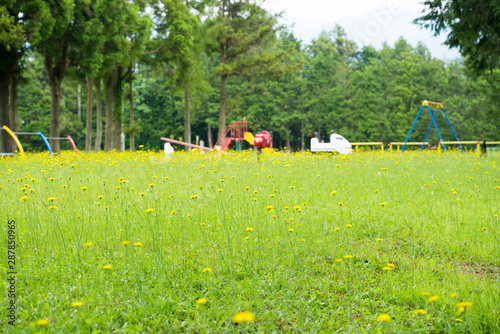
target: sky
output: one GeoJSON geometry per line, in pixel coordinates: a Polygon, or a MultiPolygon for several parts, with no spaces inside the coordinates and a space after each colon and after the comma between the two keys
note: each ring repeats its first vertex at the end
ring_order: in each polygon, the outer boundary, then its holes
{"type": "Polygon", "coordinates": [[[413,46],[416,46],[419,41],[423,42],[429,49],[433,57],[448,61],[461,57],[457,49],[449,49],[443,44],[447,36],[443,35],[435,37],[430,30],[422,29],[411,22],[422,14],[423,7],[422,0],[275,0],[267,0],[264,7],[274,13],[283,12],[283,22],[289,25],[294,24],[293,30],[296,36],[308,43],[323,30],[332,30],[337,23],[344,28],[349,39],[353,40],[359,45],[373,45],[377,50],[381,48],[384,42],[393,45],[401,35],[413,46]]]}

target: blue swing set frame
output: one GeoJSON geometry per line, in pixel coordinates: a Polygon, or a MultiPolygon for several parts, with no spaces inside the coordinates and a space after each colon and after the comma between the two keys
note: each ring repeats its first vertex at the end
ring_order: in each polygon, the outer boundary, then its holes
{"type": "MultiPolygon", "coordinates": [[[[433,125],[436,128],[440,141],[444,142],[435,120],[439,109],[442,111],[449,126],[459,146],[460,150],[464,153],[464,151],[455,132],[447,115],[441,103],[424,100],[415,119],[408,135],[403,146],[402,147],[401,152],[403,152],[406,146],[406,144],[409,140],[412,133],[424,107],[427,109],[431,118],[431,122],[429,126],[421,147],[420,150],[423,149],[428,136],[433,125]],[[437,106],[433,114],[430,108],[430,105],[437,106]]],[[[443,144],[444,151],[448,151],[444,143],[443,144]]]]}

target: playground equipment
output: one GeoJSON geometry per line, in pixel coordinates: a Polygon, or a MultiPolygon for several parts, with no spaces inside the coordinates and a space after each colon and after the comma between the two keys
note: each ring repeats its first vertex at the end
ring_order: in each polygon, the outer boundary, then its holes
{"type": "Polygon", "coordinates": [[[258,148],[270,148],[272,145],[272,138],[270,133],[266,131],[262,131],[262,132],[254,136],[253,135],[253,134],[249,132],[245,132],[244,135],[244,140],[248,142],[250,144],[258,148]]]}
{"type": "Polygon", "coordinates": [[[225,151],[234,143],[239,146],[245,139],[245,134],[248,133],[248,125],[246,120],[241,121],[236,121],[227,126],[222,136],[218,138],[218,139],[214,147],[219,151],[225,151]]]}
{"type": "MultiPolygon", "coordinates": [[[[407,142],[406,141],[406,145],[421,146],[428,146],[431,144],[428,142],[407,142]]],[[[396,151],[400,151],[399,150],[400,145],[404,145],[405,143],[403,142],[390,142],[389,145],[390,152],[392,152],[392,147],[393,145],[397,146],[396,151]]]]}
{"type": "Polygon", "coordinates": [[[440,141],[443,145],[444,150],[447,151],[445,144],[446,142],[443,141],[442,137],[435,120],[436,116],[437,116],[438,110],[443,110],[442,111],[459,146],[462,152],[464,151],[455,132],[441,103],[424,100],[415,119],[408,135],[402,147],[401,152],[403,152],[407,144],[417,122],[424,107],[426,107],[428,111],[431,118],[431,123],[428,129],[421,146],[420,151],[424,148],[425,143],[431,129],[432,125],[436,128],[440,141]],[[429,106],[430,105],[437,106],[433,114],[429,106]]]}
{"type": "MultiPolygon", "coordinates": [[[[441,151],[441,146],[448,145],[471,145],[476,145],[476,152],[479,156],[481,153],[481,146],[482,142],[478,141],[462,141],[458,142],[450,141],[447,141],[443,142],[439,142],[438,145],[438,150],[441,151]]],[[[484,141],[485,146],[486,145],[499,145],[500,141],[484,141]]]]}
{"type": "MultiPolygon", "coordinates": [[[[173,139],[162,137],[161,136],[160,140],[170,143],[189,147],[199,149],[213,152],[214,151],[213,149],[202,146],[179,141],[173,139]]],[[[173,152],[173,146],[172,148],[172,154],[173,152]]],[[[166,150],[166,145],[165,148],[166,150]]]]}
{"type": "MultiPolygon", "coordinates": [[[[19,152],[23,157],[25,154],[23,148],[17,136],[18,135],[36,135],[40,136],[46,146],[48,150],[51,157],[53,154],[51,147],[48,140],[52,139],[53,140],[69,140],[76,154],[78,153],[76,146],[71,136],[63,137],[45,137],[41,131],[35,132],[15,132],[11,131],[8,127],[4,125],[1,129],[5,130],[13,139],[18,147],[19,152]]],[[[0,153],[0,155],[14,155],[11,153],[0,153]]]]}
{"type": "MultiPolygon", "coordinates": [[[[272,138],[270,133],[266,131],[263,131],[254,137],[252,133],[248,132],[248,124],[245,119],[242,121],[236,121],[227,126],[222,136],[217,141],[214,147],[218,151],[225,151],[234,143],[240,147],[244,140],[248,142],[252,145],[259,148],[267,148],[272,147],[272,138]]],[[[170,143],[189,147],[209,151],[214,152],[214,149],[175,140],[169,138],[161,137],[160,140],[170,143]]]]}
{"type": "Polygon", "coordinates": [[[340,154],[348,154],[352,152],[352,146],[350,142],[342,136],[338,134],[332,133],[330,137],[330,143],[320,143],[318,138],[311,138],[311,152],[337,152],[340,154]]]}
{"type": "MultiPolygon", "coordinates": [[[[13,139],[16,144],[21,155],[23,158],[25,155],[25,153],[20,142],[17,137],[8,127],[4,125],[1,129],[5,130],[13,139]]],[[[0,153],[0,155],[13,155],[13,153],[0,153]]]]}
{"type": "Polygon", "coordinates": [[[350,144],[354,147],[355,152],[359,150],[359,146],[380,146],[381,151],[383,152],[384,150],[384,143],[382,142],[354,142],[350,144]]]}
{"type": "MultiPolygon", "coordinates": [[[[70,143],[76,155],[78,154],[78,151],[76,146],[71,136],[67,135],[69,136],[63,137],[48,137],[45,139],[54,140],[69,140],[70,143]]],[[[47,141],[46,143],[48,145],[49,145],[47,141]]],[[[52,156],[52,151],[51,154],[52,156]]]]}

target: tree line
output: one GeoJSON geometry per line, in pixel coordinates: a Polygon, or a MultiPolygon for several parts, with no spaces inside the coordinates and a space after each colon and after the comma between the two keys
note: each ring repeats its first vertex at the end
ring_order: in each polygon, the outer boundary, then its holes
{"type": "MultiPolygon", "coordinates": [[[[312,135],[327,141],[332,130],[353,141],[404,141],[423,99],[441,101],[460,139],[475,140],[482,136],[489,140],[499,140],[498,124],[491,119],[497,116],[498,72],[483,77],[460,60],[447,63],[433,58],[423,43],[411,47],[402,37],[393,45],[384,45],[379,51],[370,46],[360,48],[348,38],[341,27],[322,33],[306,45],[278,22],[279,15],[272,15],[255,2],[247,0],[160,1],[94,0],[43,1],[12,0],[0,8],[0,121],[15,131],[32,132],[49,130],[49,137],[70,134],[85,151],[121,150],[123,145],[133,151],[137,141],[147,148],[159,148],[159,136],[171,136],[192,143],[197,136],[211,146],[221,134],[228,122],[246,117],[253,132],[272,130],[275,146],[290,149],[306,149],[312,135]],[[123,142],[122,133],[128,134],[123,142]]],[[[430,120],[430,116],[424,114],[412,138],[422,140],[430,120]]],[[[24,135],[22,144],[32,149],[42,149],[40,138],[24,135]]],[[[14,145],[2,130],[0,152],[14,151],[14,145]]],[[[437,122],[445,140],[453,138],[444,118],[438,116],[437,122]]],[[[57,152],[66,143],[53,139],[50,146],[57,152]]],[[[438,141],[435,132],[431,132],[430,141],[438,141]]]]}

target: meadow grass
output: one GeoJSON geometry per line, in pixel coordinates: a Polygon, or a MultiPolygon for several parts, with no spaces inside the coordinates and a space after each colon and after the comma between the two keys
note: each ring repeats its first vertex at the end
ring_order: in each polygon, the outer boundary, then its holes
{"type": "MultiPolygon", "coordinates": [[[[401,332],[500,333],[500,170],[498,153],[482,158],[470,153],[411,152],[403,154],[359,152],[346,156],[327,154],[247,153],[224,155],[176,152],[169,162],[158,152],[143,151],[134,153],[64,154],[51,158],[45,154],[0,159],[1,240],[7,240],[7,219],[17,221],[17,326],[7,325],[7,298],[2,298],[0,327],[8,333],[241,333],[248,332],[397,333],[401,332]],[[233,315],[245,311],[255,315],[255,321],[234,323],[233,315]]],[[[6,297],[7,255],[0,263],[6,297]]],[[[7,254],[6,242],[2,242],[2,254],[7,254]]]]}

